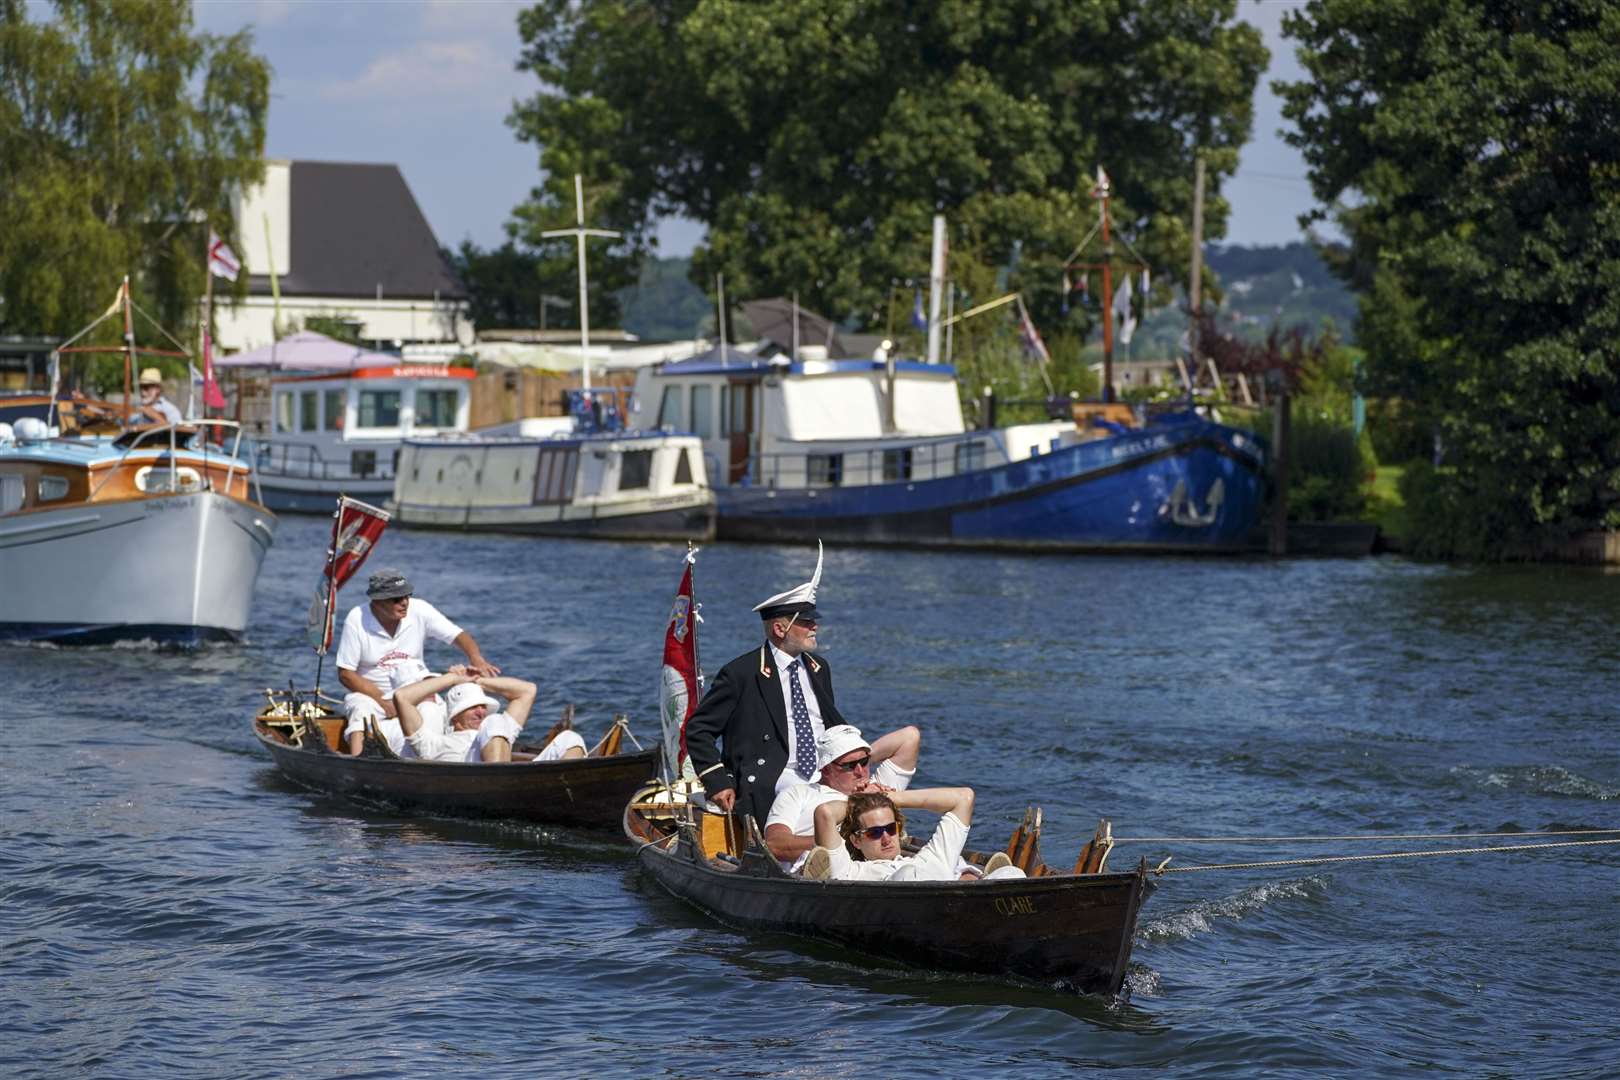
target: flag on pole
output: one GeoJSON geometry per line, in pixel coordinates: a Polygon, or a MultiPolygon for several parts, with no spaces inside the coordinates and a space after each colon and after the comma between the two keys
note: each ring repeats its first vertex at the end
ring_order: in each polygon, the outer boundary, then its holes
{"type": "Polygon", "coordinates": [[[1017,302],[1020,322],[1020,330],[1023,347],[1027,355],[1033,358],[1038,358],[1043,364],[1050,361],[1049,353],[1034,324],[1020,295],[1017,302]]]}
{"type": "Polygon", "coordinates": [[[334,518],[331,543],[328,551],[326,571],[318,585],[309,610],[306,627],[309,643],[323,657],[330,649],[333,635],[336,598],[339,589],[359,570],[380,537],[391,517],[388,512],[346,496],[340,496],[334,518]]]}
{"type": "Polygon", "coordinates": [[[1124,274],[1121,286],[1114,294],[1113,303],[1113,314],[1119,321],[1119,339],[1121,344],[1130,345],[1137,323],[1132,306],[1133,291],[1130,276],[1124,274]]]}
{"type": "Polygon", "coordinates": [[[701,620],[694,600],[693,571],[697,549],[689,547],[685,560],[685,567],[666,628],[659,692],[665,774],[672,780],[696,780],[686,751],[685,727],[699,700],[702,680],[698,664],[697,627],[701,620]]]}
{"type": "Polygon", "coordinates": [[[211,231],[208,255],[208,268],[210,273],[234,282],[237,278],[241,268],[240,260],[225,242],[211,231]]]}
{"type": "Polygon", "coordinates": [[[205,327],[203,337],[203,369],[200,376],[204,404],[206,408],[224,409],[226,405],[224,397],[217,383],[213,368],[211,352],[211,335],[205,327]]]}
{"type": "Polygon", "coordinates": [[[925,313],[923,295],[919,286],[916,290],[913,311],[911,317],[912,326],[920,331],[926,331],[928,327],[928,321],[925,313]]]}

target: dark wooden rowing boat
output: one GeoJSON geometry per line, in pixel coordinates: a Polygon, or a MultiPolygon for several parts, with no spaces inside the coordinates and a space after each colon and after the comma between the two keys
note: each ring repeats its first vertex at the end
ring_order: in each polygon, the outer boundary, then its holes
{"type": "Polygon", "coordinates": [[[623,727],[617,724],[590,755],[582,759],[534,764],[522,762],[508,764],[427,762],[394,757],[373,741],[366,754],[356,757],[340,751],[343,719],[302,695],[288,706],[282,694],[282,709],[264,709],[253,721],[254,733],[285,776],[307,788],[404,810],[460,817],[507,818],[551,825],[611,829],[620,819],[626,800],[655,773],[657,748],[619,753],[623,727]],[[301,705],[305,711],[316,715],[297,715],[301,705]]]}
{"type": "Polygon", "coordinates": [[[1154,888],[1145,861],[1130,872],[1102,872],[1108,849],[1107,822],[1076,865],[1090,872],[1059,872],[1041,862],[1038,853],[1039,811],[1034,811],[1009,844],[1009,854],[1032,875],[1024,879],[969,882],[874,883],[806,880],[782,871],[750,820],[746,836],[738,820],[653,800],[668,799],[649,786],[624,811],[624,832],[639,845],[639,863],[664,889],[731,927],[802,935],[924,967],[1032,980],[1085,993],[1115,995],[1122,987],[1141,905],[1154,888]]]}

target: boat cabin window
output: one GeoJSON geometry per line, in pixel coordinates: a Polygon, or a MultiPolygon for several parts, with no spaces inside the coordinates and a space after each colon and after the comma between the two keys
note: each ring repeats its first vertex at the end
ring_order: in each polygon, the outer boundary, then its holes
{"type": "Polygon", "coordinates": [[[714,439],[713,398],[713,388],[709,386],[694,386],[691,391],[691,429],[700,439],[714,439]]]}
{"type": "Polygon", "coordinates": [[[842,479],[843,454],[809,454],[806,460],[808,481],[811,486],[838,486],[842,479]]]}
{"type": "Polygon", "coordinates": [[[634,450],[622,452],[619,486],[620,491],[649,487],[653,450],[634,450]]]}
{"type": "Polygon", "coordinates": [[[143,493],[165,493],[169,492],[192,493],[203,490],[203,482],[199,473],[191,467],[181,467],[174,469],[172,479],[170,466],[164,464],[141,467],[135,474],[135,487],[143,493]]]}
{"type": "Polygon", "coordinates": [[[361,428],[391,428],[399,426],[400,420],[401,392],[397,390],[362,390],[359,394],[359,405],[357,426],[361,428]]]}
{"type": "Polygon", "coordinates": [[[320,429],[319,400],[318,391],[304,391],[299,394],[299,431],[304,432],[316,431],[320,429]]]}
{"type": "Polygon", "coordinates": [[[983,469],[985,465],[985,443],[981,440],[974,440],[957,444],[955,448],[955,471],[959,474],[983,469]]]}
{"type": "Polygon", "coordinates": [[[535,476],[534,504],[566,503],[571,501],[578,461],[578,447],[563,448],[542,448],[539,453],[535,476]]]}
{"type": "Polygon", "coordinates": [[[912,475],[912,448],[906,448],[885,450],[883,457],[883,481],[890,482],[911,480],[912,475]]]}
{"type": "Polygon", "coordinates": [[[327,390],[324,395],[324,413],[325,429],[333,431],[342,431],[344,424],[344,393],[340,390],[327,390]]]}
{"type": "Polygon", "coordinates": [[[353,450],[351,454],[351,472],[354,476],[363,478],[372,476],[376,471],[376,450],[353,450]]]}
{"type": "Polygon", "coordinates": [[[682,406],[683,386],[669,386],[664,388],[661,399],[655,427],[679,430],[683,428],[682,406]]]}
{"type": "Polygon", "coordinates": [[[66,497],[69,490],[69,483],[66,478],[58,476],[43,476],[38,480],[37,495],[39,502],[55,501],[66,497]]]}
{"type": "Polygon", "coordinates": [[[294,430],[293,417],[293,394],[289,392],[277,394],[276,401],[275,430],[279,432],[290,432],[294,430]]]}
{"type": "Polygon", "coordinates": [[[24,478],[20,476],[8,475],[0,477],[0,514],[8,514],[20,509],[24,503],[26,491],[26,484],[24,478]]]}
{"type": "Polygon", "coordinates": [[[458,394],[454,389],[436,389],[434,390],[418,390],[416,394],[416,408],[415,421],[417,426],[435,428],[453,428],[455,424],[458,394]]]}
{"type": "Polygon", "coordinates": [[[674,484],[693,484],[693,470],[691,464],[691,449],[683,449],[680,453],[678,458],[673,481],[674,484]]]}

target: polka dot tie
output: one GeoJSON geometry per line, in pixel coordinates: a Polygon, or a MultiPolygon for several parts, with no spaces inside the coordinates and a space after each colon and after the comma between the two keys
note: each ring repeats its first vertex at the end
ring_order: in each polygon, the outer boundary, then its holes
{"type": "Polygon", "coordinates": [[[789,680],[792,718],[795,741],[795,754],[794,769],[805,782],[811,780],[814,775],[815,752],[813,731],[799,675],[802,660],[794,659],[786,669],[789,680]]]}

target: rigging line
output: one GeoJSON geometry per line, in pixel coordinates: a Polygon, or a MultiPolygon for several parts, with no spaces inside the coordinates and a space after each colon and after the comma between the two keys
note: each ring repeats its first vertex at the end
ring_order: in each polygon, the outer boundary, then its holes
{"type": "Polygon", "coordinates": [[[1276,860],[1226,864],[1214,864],[1183,867],[1167,867],[1162,864],[1152,872],[1156,874],[1193,872],[1200,871],[1268,868],[1315,865],[1437,856],[1595,846],[1620,844],[1620,839],[1572,841],[1541,844],[1505,845],[1439,850],[1318,857],[1287,860],[1276,860]]]}
{"type": "Polygon", "coordinates": [[[1620,829],[1583,829],[1579,830],[1547,831],[1483,832],[1434,834],[1366,834],[1335,836],[1270,836],[1250,837],[1228,836],[1179,837],[1114,837],[1115,844],[1136,843],[1218,843],[1401,840],[1496,838],[1507,837],[1596,835],[1620,833],[1620,829]]]}
{"type": "Polygon", "coordinates": [[[1100,229],[1100,223],[1094,225],[1082,240],[1064,261],[1066,266],[1074,261],[1083,251],[1086,246],[1100,229]]]}
{"type": "Polygon", "coordinates": [[[183,355],[190,359],[191,355],[184,345],[179,342],[149,313],[131,298],[129,301],[131,306],[160,332],[164,336],[180,350],[183,355]]]}

